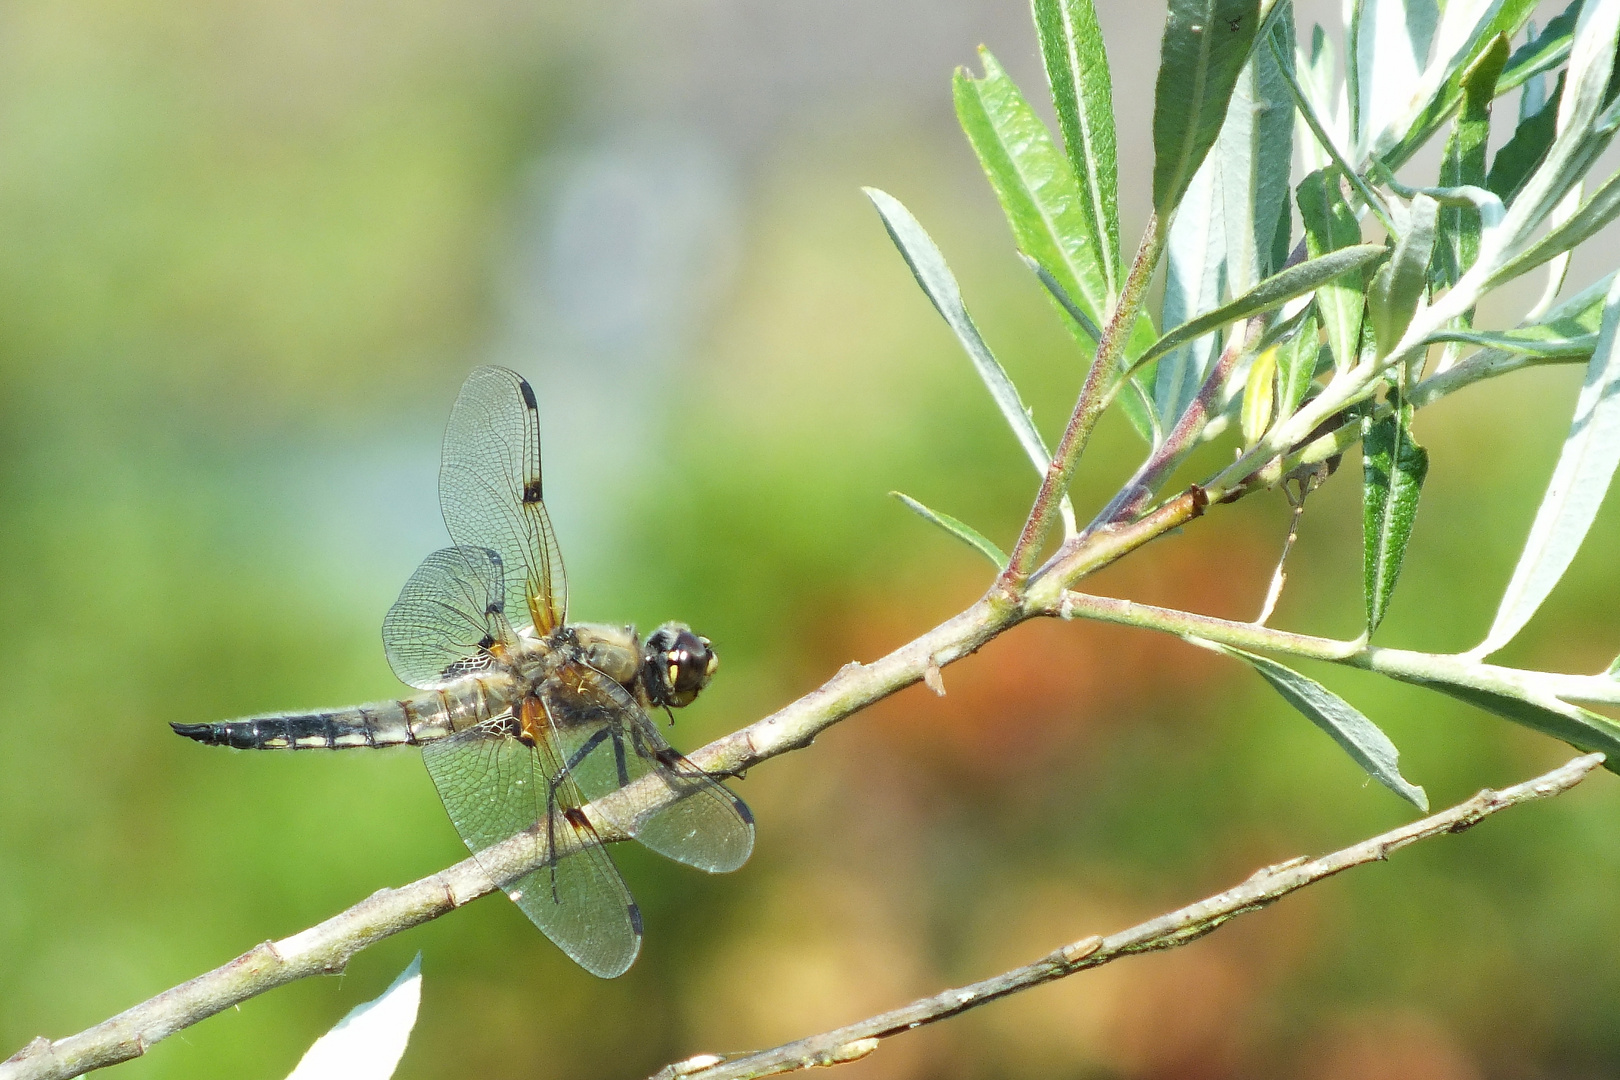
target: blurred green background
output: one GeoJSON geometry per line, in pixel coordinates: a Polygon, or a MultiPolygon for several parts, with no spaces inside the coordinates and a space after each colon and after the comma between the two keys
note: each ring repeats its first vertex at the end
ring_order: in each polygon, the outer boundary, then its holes
{"type": "MultiPolygon", "coordinates": [[[[395,696],[377,626],[416,561],[445,542],[434,495],[439,439],[456,387],[477,362],[510,363],[541,390],[549,489],[579,619],[690,620],[718,644],[722,676],[672,735],[686,749],[759,717],[855,659],[871,660],[969,603],[988,583],[984,565],[885,497],[897,487],[1010,543],[1036,480],[857,187],[873,183],[906,201],[949,255],[976,316],[1050,434],[1073,403],[1081,360],[1025,270],[950,111],[947,76],[985,41],[1033,96],[1042,84],[1027,9],[986,0],[517,4],[488,0],[24,2],[0,10],[0,737],[0,1052],[76,1031],[250,948],[464,856],[415,753],[256,755],[206,749],[172,736],[166,724],[395,696]]],[[[1248,672],[1167,638],[1113,627],[1027,625],[945,673],[948,697],[911,689],[737,784],[760,820],[753,862],[713,879],[622,847],[614,852],[646,914],[647,944],[629,975],[605,984],[573,967],[504,899],[489,899],[360,954],[343,977],[302,981],[191,1028],[118,1071],[125,1077],[283,1077],[314,1038],[423,951],[423,1012],[399,1077],[637,1077],[690,1053],[756,1048],[845,1022],[1198,898],[1269,862],[1344,845],[1411,815],[1248,672]]],[[[1176,953],[1127,961],[888,1043],[842,1076],[876,1077],[1584,1077],[1620,1072],[1620,787],[1604,774],[1574,793],[1327,883],[1176,953]]],[[[1468,391],[1418,420],[1435,459],[1406,572],[1380,640],[1433,651],[1466,648],[1483,634],[1556,457],[1581,373],[1555,369],[1468,391]]],[[[1436,806],[1550,768],[1568,749],[1423,691],[1313,668],[1387,728],[1436,806]]],[[[1246,619],[1257,611],[1289,514],[1279,494],[1224,508],[1098,578],[1096,590],[1246,619]]],[[[1349,637],[1360,629],[1359,469],[1352,460],[1311,504],[1276,624],[1349,637]]],[[[1608,510],[1555,597],[1503,662],[1592,672],[1618,651],[1616,513],[1608,510]]],[[[1159,6],[1100,3],[1115,70],[1126,236],[1143,224],[1159,6]]],[[[1122,423],[1109,425],[1086,460],[1074,497],[1083,516],[1108,496],[1142,451],[1122,423]]],[[[1611,267],[1602,239],[1575,264],[1574,286],[1611,267]]]]}

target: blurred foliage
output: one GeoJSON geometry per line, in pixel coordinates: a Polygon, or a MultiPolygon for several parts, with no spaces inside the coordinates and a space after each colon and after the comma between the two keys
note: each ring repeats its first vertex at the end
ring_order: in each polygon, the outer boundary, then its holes
{"type": "MultiPolygon", "coordinates": [[[[0,22],[0,667],[10,675],[0,732],[0,1048],[73,1032],[250,948],[463,856],[415,754],[227,754],[175,739],[166,724],[394,694],[376,626],[416,559],[441,543],[432,494],[441,421],[466,370],[496,351],[514,317],[506,283],[533,210],[533,179],[575,151],[591,125],[626,122],[599,105],[630,16],[488,4],[20,4],[0,22]]],[[[129,1077],[283,1076],[317,1035],[424,951],[423,1012],[400,1077],[643,1076],[670,1059],[790,1039],[1010,965],[1224,887],[1263,863],[1343,845],[1409,815],[1246,670],[1170,639],[1108,626],[1029,625],[945,672],[946,698],[912,688],[738,783],[761,823],[755,860],[736,875],[710,879],[634,850],[614,851],[647,918],[647,947],[627,977],[605,984],[574,968],[505,901],[490,899],[361,954],[342,978],[306,980],[209,1020],[118,1070],[129,1077]]],[[[668,351],[650,408],[546,448],[580,617],[692,621],[718,643],[723,676],[673,732],[685,748],[764,715],[853,659],[872,659],[957,610],[985,586],[983,562],[885,497],[897,487],[1010,543],[1036,479],[858,191],[863,182],[903,194],[956,266],[971,307],[1050,438],[1074,399],[1081,359],[1012,249],[970,153],[950,127],[946,65],[931,57],[933,105],[812,96],[734,166],[735,268],[690,339],[668,351]],[[641,447],[635,470],[604,469],[595,440],[641,447]]],[[[1602,778],[1563,798],[1316,888],[1177,953],[1128,961],[892,1042],[845,1076],[1600,1076],[1620,1069],[1620,968],[1600,946],[1620,913],[1616,790],[1602,778]]],[[[1465,648],[1486,626],[1556,454],[1581,373],[1548,370],[1473,389],[1421,415],[1433,466],[1385,643],[1465,648]]],[[[1225,508],[1097,578],[1097,591],[1244,619],[1257,611],[1289,514],[1280,494],[1225,508]]],[[[1314,668],[1388,730],[1437,805],[1533,774],[1565,748],[1416,689],[1314,668]]],[[[1349,467],[1312,499],[1275,625],[1349,637],[1360,627],[1360,494],[1349,467]]],[[[1596,671],[1615,653],[1616,513],[1608,510],[1550,604],[1502,661],[1596,671]]],[[[1136,437],[1112,421],[1094,442],[1073,495],[1083,518],[1135,464],[1136,437]]],[[[541,388],[623,378],[621,370],[553,357],[506,356],[541,388]]],[[[1149,90],[1124,34],[1113,50],[1123,116],[1149,90]]],[[[1146,210],[1140,171],[1122,185],[1128,235],[1146,210]]],[[[783,35],[779,63],[815,64],[783,35]]],[[[1034,49],[1024,22],[1001,55],[1034,49]]]]}

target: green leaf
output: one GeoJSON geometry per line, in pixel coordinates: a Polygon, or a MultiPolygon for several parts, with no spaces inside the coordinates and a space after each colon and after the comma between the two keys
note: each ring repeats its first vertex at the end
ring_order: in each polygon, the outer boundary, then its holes
{"type": "Polygon", "coordinates": [[[1532,76],[1548,71],[1561,64],[1568,58],[1574,28],[1583,0],[1573,0],[1562,13],[1550,20],[1540,33],[1513,52],[1497,82],[1496,93],[1502,94],[1519,86],[1532,76]]]}
{"type": "Polygon", "coordinates": [[[1161,61],[1156,81],[1153,132],[1154,153],[1153,206],[1160,220],[1167,223],[1217,136],[1233,90],[1260,27],[1260,0],[1170,0],[1161,46],[1161,61]]]}
{"type": "Polygon", "coordinates": [[[1257,353],[1250,366],[1240,407],[1240,429],[1245,447],[1253,446],[1266,432],[1274,415],[1275,395],[1275,380],[1279,347],[1274,346],[1257,353]]]}
{"type": "Polygon", "coordinates": [[[1512,137],[1497,152],[1491,166],[1485,186],[1503,200],[1504,204],[1510,204],[1529,177],[1544,158],[1556,134],[1556,120],[1564,88],[1565,76],[1561,73],[1551,96],[1540,110],[1519,122],[1512,137]]]}
{"type": "Polygon", "coordinates": [[[1567,337],[1551,334],[1544,328],[1537,327],[1503,332],[1473,331],[1441,331],[1429,336],[1428,342],[1459,342],[1547,359],[1588,358],[1592,353],[1599,337],[1596,333],[1567,337]]]}
{"type": "Polygon", "coordinates": [[[1304,262],[1273,275],[1229,303],[1187,322],[1163,336],[1141,356],[1139,363],[1156,358],[1186,342],[1242,318],[1277,307],[1289,300],[1320,289],[1324,284],[1339,276],[1357,271],[1384,257],[1388,250],[1382,245],[1354,245],[1304,262]]]}
{"type": "Polygon", "coordinates": [[[1271,659],[1239,649],[1191,637],[1191,642],[1247,662],[1290,704],[1329,736],[1374,779],[1422,811],[1427,811],[1428,803],[1424,789],[1407,781],[1399,772],[1399,752],[1389,738],[1368,718],[1343,699],[1315,681],[1271,659]]]}
{"type": "Polygon", "coordinates": [[[1505,282],[1565,253],[1587,240],[1620,215],[1620,172],[1615,172],[1568,219],[1554,224],[1544,236],[1506,263],[1491,279],[1491,284],[1505,282]]]}
{"type": "Polygon", "coordinates": [[[1000,570],[1005,570],[1009,561],[1007,555],[995,544],[970,526],[950,515],[932,509],[898,490],[888,493],[923,519],[939,527],[985,556],[1000,570]]]}
{"type": "Polygon", "coordinates": [[[1432,44],[1439,19],[1439,6],[1436,0],[1363,0],[1357,5],[1359,16],[1355,21],[1352,41],[1356,99],[1353,161],[1364,161],[1377,147],[1377,138],[1398,121],[1409,108],[1432,44]]]}
{"type": "Polygon", "coordinates": [[[1410,429],[1412,410],[1409,404],[1399,403],[1386,417],[1363,420],[1364,506],[1364,588],[1368,634],[1372,633],[1382,621],[1402,567],[1428,465],[1428,452],[1413,439],[1410,429]]]}
{"type": "Polygon", "coordinates": [[[1089,243],[1108,289],[1110,301],[1118,295],[1121,281],[1115,125],[1112,106],[1111,80],[1104,42],[1091,0],[1034,0],[1034,13],[1044,61],[1067,154],[1081,190],[1081,210],[1087,222],[1089,243]]]}
{"type": "Polygon", "coordinates": [[[1434,51],[1436,58],[1429,65],[1419,86],[1412,94],[1412,105],[1408,110],[1409,122],[1398,123],[1385,134],[1384,144],[1395,143],[1379,151],[1379,159],[1390,169],[1398,169],[1424,144],[1457,109],[1464,92],[1462,81],[1468,71],[1478,64],[1497,36],[1511,41],[1535,9],[1537,0],[1473,0],[1472,4],[1445,3],[1434,51]],[[1418,103],[1426,100],[1427,104],[1419,109],[1418,103]]]}
{"type": "Polygon", "coordinates": [[[1303,402],[1314,379],[1320,346],[1319,319],[1313,303],[1308,310],[1297,333],[1282,343],[1279,349],[1277,363],[1278,401],[1276,414],[1280,420],[1292,415],[1303,402]]]}
{"type": "MultiPolygon", "coordinates": [[[[925,293],[955,333],[996,404],[1037,471],[1043,478],[1050,464],[1050,455],[1011,379],[992,354],[965,307],[958,284],[938,248],[918,222],[898,200],[879,189],[863,189],[879,211],[886,228],[925,293]]],[[[1072,527],[1072,508],[1066,495],[1062,504],[1066,527],[1072,527]]]]}
{"type": "Polygon", "coordinates": [[[1602,715],[1557,699],[1527,693],[1521,697],[1496,687],[1397,674],[1396,678],[1409,683],[1430,688],[1536,731],[1549,735],[1583,751],[1605,753],[1605,767],[1612,771],[1620,771],[1620,725],[1602,715]]]}
{"type": "Polygon", "coordinates": [[[1103,267],[1098,261],[1081,191],[1068,162],[1051,139],[1051,134],[992,55],[980,49],[985,75],[978,79],[959,69],[952,82],[959,122],[977,154],[1013,232],[1018,247],[1046,268],[1095,325],[1103,324],[1110,309],[1110,291],[1103,267]]]}
{"type": "Polygon", "coordinates": [[[1391,207],[1396,216],[1398,239],[1390,262],[1375,275],[1367,296],[1367,310],[1373,329],[1379,357],[1387,356],[1403,336],[1427,289],[1429,264],[1434,247],[1439,205],[1431,196],[1418,193],[1404,210],[1397,202],[1391,207]]]}
{"type": "Polygon", "coordinates": [[[1489,633],[1473,653],[1482,657],[1506,645],[1530,619],[1564,573],[1593,523],[1620,458],[1620,280],[1617,275],[1606,296],[1599,340],[1588,366],[1587,376],[1577,400],[1573,422],[1529,536],[1489,633]]]}
{"type": "MultiPolygon", "coordinates": [[[[1508,39],[1499,34],[1461,78],[1462,104],[1443,152],[1440,173],[1440,186],[1449,188],[1482,187],[1486,184],[1486,149],[1496,80],[1508,56],[1508,39]]],[[[1442,288],[1454,285],[1478,257],[1482,221],[1476,208],[1454,202],[1442,205],[1438,225],[1439,235],[1433,267],[1434,286],[1442,288]]]]}
{"type": "MultiPolygon", "coordinates": [[[[1299,185],[1296,196],[1306,236],[1307,250],[1313,259],[1361,242],[1360,226],[1342,194],[1339,169],[1329,168],[1312,173],[1299,185]]],[[[1316,301],[1337,369],[1344,370],[1353,367],[1357,359],[1364,306],[1361,274],[1357,273],[1322,285],[1318,290],[1316,301]]]]}
{"type": "Polygon", "coordinates": [[[1620,656],[1617,656],[1606,671],[1607,675],[1614,679],[1620,680],[1620,656]]]}

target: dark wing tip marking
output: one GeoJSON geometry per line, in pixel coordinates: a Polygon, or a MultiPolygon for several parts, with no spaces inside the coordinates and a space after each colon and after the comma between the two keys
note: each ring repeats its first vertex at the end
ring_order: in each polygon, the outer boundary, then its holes
{"type": "Polygon", "coordinates": [[[521,376],[517,376],[518,387],[525,404],[529,409],[533,410],[537,409],[537,401],[536,396],[531,386],[527,380],[521,376]]]}
{"type": "Polygon", "coordinates": [[[638,905],[632,901],[627,907],[627,911],[634,934],[638,938],[643,937],[643,924],[638,905]]]}
{"type": "Polygon", "coordinates": [[[522,497],[522,502],[527,505],[543,502],[542,484],[538,477],[525,482],[522,497]]]}
{"type": "Polygon", "coordinates": [[[755,819],[750,809],[746,803],[739,798],[734,798],[734,805],[743,821],[750,826],[754,826],[755,819]]]}

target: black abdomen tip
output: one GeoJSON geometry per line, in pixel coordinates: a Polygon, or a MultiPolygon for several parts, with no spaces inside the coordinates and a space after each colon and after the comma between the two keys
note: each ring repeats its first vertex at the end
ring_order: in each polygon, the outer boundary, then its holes
{"type": "Polygon", "coordinates": [[[201,742],[212,743],[217,741],[213,725],[205,724],[184,724],[171,722],[170,725],[175,733],[201,742]]]}

